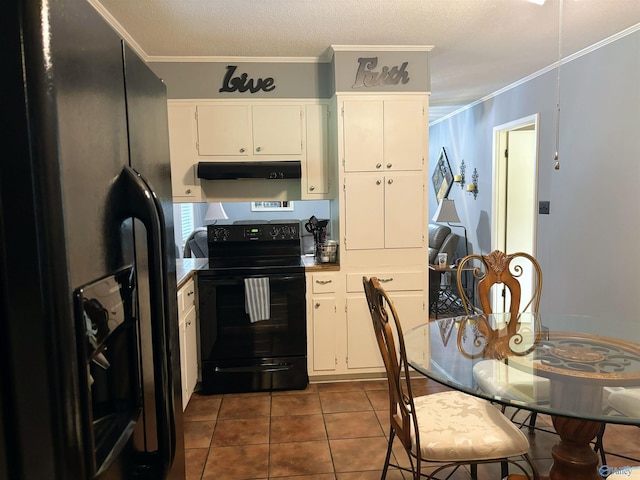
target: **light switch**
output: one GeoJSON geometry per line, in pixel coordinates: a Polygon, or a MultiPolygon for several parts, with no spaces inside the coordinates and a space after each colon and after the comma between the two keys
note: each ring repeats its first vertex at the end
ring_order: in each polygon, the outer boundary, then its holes
{"type": "Polygon", "coordinates": [[[539,201],[539,214],[549,214],[550,212],[550,201],[539,201]]]}

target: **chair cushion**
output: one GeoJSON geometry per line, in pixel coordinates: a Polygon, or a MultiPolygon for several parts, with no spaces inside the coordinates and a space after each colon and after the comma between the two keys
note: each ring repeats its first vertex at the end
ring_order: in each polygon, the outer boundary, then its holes
{"type": "Polygon", "coordinates": [[[610,406],[624,415],[632,417],[640,417],[640,388],[627,388],[629,389],[624,389],[611,393],[608,398],[608,402],[610,406]]]}
{"type": "MultiPolygon", "coordinates": [[[[446,461],[488,460],[522,455],[528,452],[529,444],[527,438],[497,407],[482,399],[458,391],[448,391],[414,398],[414,402],[419,426],[422,459],[430,461],[446,461]]],[[[412,443],[415,455],[415,435],[412,428],[412,443]]]]}
{"type": "Polygon", "coordinates": [[[473,371],[474,378],[482,390],[495,396],[503,396],[506,398],[528,402],[535,401],[539,403],[544,403],[549,402],[550,394],[550,383],[548,379],[523,371],[519,369],[505,364],[500,361],[492,359],[478,361],[474,366],[473,371]]]}

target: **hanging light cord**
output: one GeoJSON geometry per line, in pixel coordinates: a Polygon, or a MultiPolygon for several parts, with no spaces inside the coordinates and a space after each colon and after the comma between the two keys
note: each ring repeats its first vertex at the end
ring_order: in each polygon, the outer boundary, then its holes
{"type": "Polygon", "coordinates": [[[560,169],[559,154],[559,141],[560,119],[560,73],[562,61],[562,29],[563,7],[563,0],[559,0],[558,41],[558,56],[557,79],[557,94],[556,117],[556,125],[555,152],[554,159],[555,163],[554,167],[556,171],[560,169]]]}

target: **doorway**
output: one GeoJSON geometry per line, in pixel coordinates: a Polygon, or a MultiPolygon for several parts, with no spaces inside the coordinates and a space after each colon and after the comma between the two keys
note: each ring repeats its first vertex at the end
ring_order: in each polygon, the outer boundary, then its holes
{"type": "MultiPolygon", "coordinates": [[[[494,127],[493,154],[493,212],[492,250],[500,250],[507,253],[524,252],[536,257],[538,154],[538,135],[539,113],[512,122],[494,127]]],[[[494,311],[504,311],[510,299],[504,288],[492,290],[492,307],[494,311]]],[[[527,267],[520,278],[523,299],[529,297],[533,287],[531,269],[527,267]]]]}

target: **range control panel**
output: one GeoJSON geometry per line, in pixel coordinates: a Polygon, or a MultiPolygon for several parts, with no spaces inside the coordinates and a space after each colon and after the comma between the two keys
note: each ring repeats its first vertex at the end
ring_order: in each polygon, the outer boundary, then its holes
{"type": "Polygon", "coordinates": [[[224,225],[208,225],[208,241],[213,243],[224,242],[235,242],[252,241],[265,242],[287,240],[300,240],[299,223],[276,223],[254,224],[224,225]]]}

